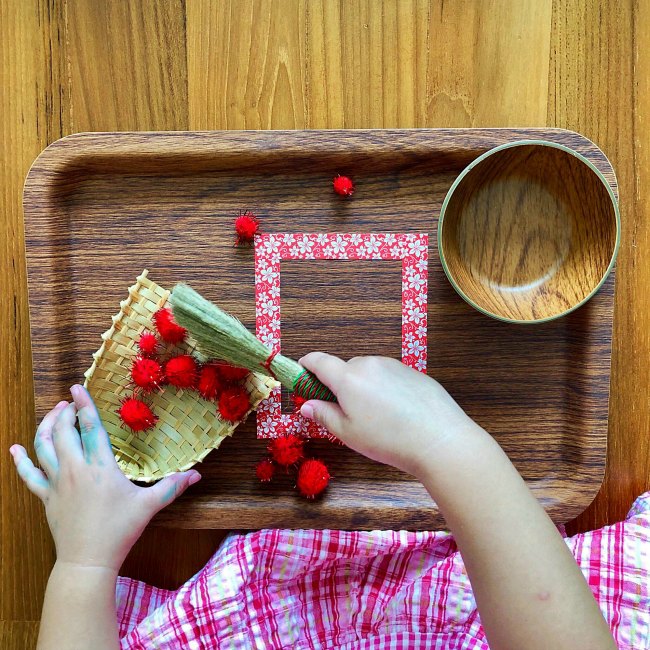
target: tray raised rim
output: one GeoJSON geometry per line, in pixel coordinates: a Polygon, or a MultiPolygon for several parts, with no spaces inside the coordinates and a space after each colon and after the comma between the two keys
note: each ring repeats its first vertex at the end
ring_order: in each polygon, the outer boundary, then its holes
{"type": "MultiPolygon", "coordinates": [[[[184,156],[190,156],[200,164],[215,153],[227,151],[243,155],[257,154],[270,155],[275,151],[298,153],[343,152],[352,147],[363,147],[372,153],[390,154],[395,149],[425,148],[434,140],[439,150],[441,140],[466,149],[477,149],[477,155],[505,141],[535,138],[568,143],[591,160],[608,181],[618,201],[618,186],[614,170],[604,153],[589,139],[575,132],[556,128],[539,128],[386,129],[287,131],[257,131],[87,132],[71,134],[52,143],[35,159],[26,178],[23,198],[30,312],[30,330],[33,334],[38,302],[47,298],[38,293],[33,267],[36,261],[47,267],[47,252],[36,255],[29,235],[30,227],[45,224],[50,210],[51,186],[71,169],[81,170],[101,160],[100,170],[109,170],[113,160],[136,154],[151,161],[153,175],[171,169],[184,156]]],[[[400,527],[413,529],[442,527],[445,522],[422,486],[417,483],[404,483],[405,495],[388,502],[378,499],[361,504],[362,515],[354,514],[361,506],[353,496],[346,497],[346,485],[342,486],[340,503],[318,503],[308,510],[291,495],[281,503],[275,495],[271,502],[261,494],[258,504],[240,504],[235,493],[232,502],[215,504],[205,495],[182,500],[183,518],[164,510],[154,520],[157,524],[196,528],[286,526],[321,526],[319,518],[322,514],[329,527],[354,528],[400,527]],[[267,514],[261,518],[258,506],[262,506],[267,514]],[[387,507],[394,515],[386,518],[387,507]]],[[[563,481],[551,478],[530,483],[533,491],[556,522],[563,523],[581,513],[595,497],[604,477],[607,439],[607,420],[600,423],[602,431],[597,437],[602,464],[597,470],[590,468],[589,486],[571,494],[563,481]]],[[[609,395],[614,271],[607,283],[612,289],[607,312],[610,321],[607,333],[607,399],[609,395]]],[[[34,386],[36,416],[42,415],[36,376],[34,386]]]]}

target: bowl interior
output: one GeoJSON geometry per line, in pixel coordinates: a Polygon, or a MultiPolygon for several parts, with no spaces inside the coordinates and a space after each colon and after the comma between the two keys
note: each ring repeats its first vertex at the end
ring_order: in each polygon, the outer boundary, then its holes
{"type": "Polygon", "coordinates": [[[616,249],[617,235],[617,217],[613,199],[600,176],[583,161],[567,151],[542,144],[524,144],[496,151],[483,159],[462,178],[449,198],[439,231],[441,252],[450,278],[462,295],[477,307],[499,318],[518,321],[543,320],[559,316],[575,307],[596,290],[607,272],[616,249]]]}

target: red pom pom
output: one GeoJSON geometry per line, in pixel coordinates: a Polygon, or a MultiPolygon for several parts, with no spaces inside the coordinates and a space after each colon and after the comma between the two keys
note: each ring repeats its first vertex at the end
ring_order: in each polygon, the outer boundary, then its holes
{"type": "Polygon", "coordinates": [[[234,366],[224,361],[214,361],[213,364],[217,369],[222,379],[226,382],[234,382],[245,378],[249,373],[249,369],[234,366]]]}
{"type": "Polygon", "coordinates": [[[308,399],[299,395],[293,392],[292,396],[292,400],[294,404],[294,408],[296,412],[300,411],[301,407],[308,399]]]}
{"type": "Polygon", "coordinates": [[[286,467],[293,465],[303,458],[304,452],[304,443],[303,439],[295,435],[291,434],[290,435],[279,437],[272,440],[268,446],[268,450],[271,454],[272,458],[279,464],[286,467]]]}
{"type": "Polygon", "coordinates": [[[131,429],[136,432],[144,431],[153,427],[159,418],[153,414],[151,408],[144,402],[134,397],[130,397],[122,400],[120,408],[117,412],[123,422],[131,429]]]}
{"type": "Polygon", "coordinates": [[[250,403],[247,391],[242,386],[233,386],[223,391],[219,399],[219,411],[223,419],[232,422],[241,420],[250,408],[250,403]]]}
{"type": "Polygon", "coordinates": [[[275,473],[276,468],[273,462],[270,458],[265,458],[260,461],[256,466],[256,470],[255,470],[257,478],[262,482],[270,482],[273,477],[275,473]]]}
{"type": "Polygon", "coordinates": [[[235,229],[237,236],[235,245],[249,244],[253,242],[254,236],[259,232],[259,222],[256,216],[248,210],[235,220],[235,229]]]}
{"type": "Polygon", "coordinates": [[[152,359],[140,357],[136,357],[133,362],[131,370],[131,376],[134,383],[137,387],[141,388],[146,392],[150,392],[159,388],[164,381],[164,376],[162,367],[158,362],[152,359]]]}
{"type": "Polygon", "coordinates": [[[333,180],[333,188],[336,193],[342,196],[350,197],[354,192],[354,185],[351,179],[345,176],[337,175],[333,180]]]}
{"type": "Polygon", "coordinates": [[[323,462],[314,459],[310,459],[303,462],[298,470],[297,483],[297,487],[300,493],[308,499],[312,499],[325,490],[329,483],[330,475],[327,467],[323,462]]]}
{"type": "Polygon", "coordinates": [[[207,364],[202,367],[199,376],[197,390],[203,398],[207,400],[215,400],[223,388],[223,381],[218,371],[218,368],[213,364],[207,364]]]}
{"type": "Polygon", "coordinates": [[[179,355],[169,359],[165,365],[164,371],[165,377],[168,383],[179,388],[195,388],[198,378],[198,369],[195,359],[189,355],[179,355]]]}
{"type": "Polygon", "coordinates": [[[154,356],[157,352],[159,343],[157,338],[152,332],[146,331],[140,336],[137,345],[140,353],[146,356],[154,356]]]}
{"type": "Polygon", "coordinates": [[[184,341],[187,333],[186,329],[180,326],[174,321],[172,311],[168,308],[163,308],[154,313],[153,318],[156,327],[162,339],[167,342],[173,344],[177,344],[184,341]]]}

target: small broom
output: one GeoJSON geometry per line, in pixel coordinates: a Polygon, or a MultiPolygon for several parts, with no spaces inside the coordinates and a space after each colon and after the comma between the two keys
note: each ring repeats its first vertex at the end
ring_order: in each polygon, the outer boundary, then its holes
{"type": "Polygon", "coordinates": [[[197,342],[198,350],[206,358],[222,359],[236,366],[273,377],[289,390],[306,399],[317,399],[335,402],[336,398],[330,390],[325,386],[311,373],[295,361],[278,353],[274,354],[250,332],[244,326],[240,321],[203,297],[188,285],[179,282],[173,289],[170,300],[174,317],[178,324],[187,329],[197,342]]]}

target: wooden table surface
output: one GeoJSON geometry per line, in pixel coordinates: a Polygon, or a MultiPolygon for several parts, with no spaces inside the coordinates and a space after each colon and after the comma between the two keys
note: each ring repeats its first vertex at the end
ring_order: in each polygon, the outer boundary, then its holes
{"type": "MultiPolygon", "coordinates": [[[[569,529],[584,530],[623,518],[634,497],[650,486],[650,261],[650,191],[650,134],[646,118],[650,107],[650,1],[498,0],[431,2],[415,0],[173,0],[140,2],[135,0],[0,0],[0,180],[0,450],[1,537],[0,648],[33,648],[45,583],[55,555],[41,506],[17,481],[7,449],[15,441],[30,447],[35,429],[21,198],[23,180],[32,160],[51,142],[66,134],[82,131],[525,126],[556,126],[577,130],[596,142],[611,159],[619,179],[623,233],[618,265],[611,392],[608,466],[603,487],[591,507],[569,529]]],[[[147,530],[128,560],[123,572],[172,588],[201,567],[223,535],[220,531],[178,531],[147,530]]]]}

